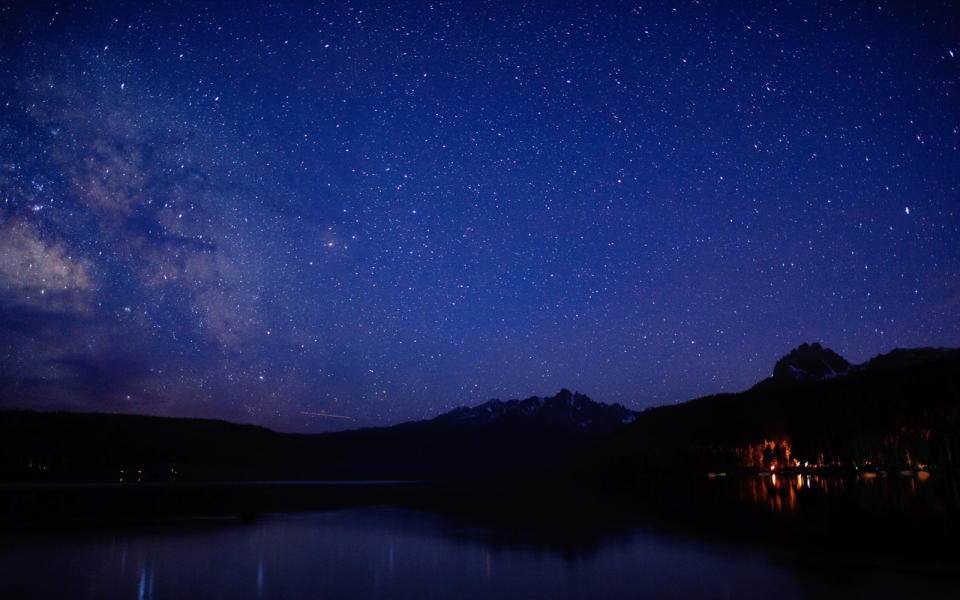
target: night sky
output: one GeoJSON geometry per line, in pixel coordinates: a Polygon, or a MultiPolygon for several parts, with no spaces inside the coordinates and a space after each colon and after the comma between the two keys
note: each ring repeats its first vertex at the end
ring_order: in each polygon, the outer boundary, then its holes
{"type": "Polygon", "coordinates": [[[636,409],[747,388],[771,373],[775,360],[802,342],[820,341],[856,363],[897,347],[960,345],[960,5],[950,2],[802,2],[557,3],[553,2],[413,2],[259,3],[227,2],[200,9],[193,2],[15,3],[0,10],[0,406],[216,417],[302,432],[390,424],[488,400],[552,394],[563,387],[636,409]]]}

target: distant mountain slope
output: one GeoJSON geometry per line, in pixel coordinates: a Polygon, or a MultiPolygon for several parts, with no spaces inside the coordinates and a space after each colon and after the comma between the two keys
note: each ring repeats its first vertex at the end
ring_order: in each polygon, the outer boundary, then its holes
{"type": "Polygon", "coordinates": [[[552,397],[505,401],[493,400],[479,406],[458,408],[430,420],[407,423],[387,428],[358,430],[327,434],[318,440],[327,459],[326,464],[332,474],[347,476],[405,478],[438,478],[488,476],[519,469],[541,468],[556,465],[636,418],[636,413],[617,404],[609,405],[595,402],[583,395],[562,390],[552,397]]]}
{"type": "Polygon", "coordinates": [[[593,433],[606,433],[622,425],[632,423],[638,414],[618,404],[603,404],[592,401],[587,396],[577,393],[572,394],[564,388],[556,396],[543,398],[531,397],[524,400],[515,400],[503,401],[495,399],[474,407],[460,407],[437,417],[433,421],[437,423],[469,422],[475,425],[491,424],[501,419],[525,419],[546,424],[582,429],[588,429],[593,433]]]}
{"type": "Polygon", "coordinates": [[[279,477],[292,475],[286,463],[277,459],[287,454],[285,446],[296,439],[259,427],[212,420],[95,413],[15,411],[0,411],[0,479],[77,480],[117,482],[123,477],[126,482],[138,480],[165,481],[185,476],[195,479],[242,479],[251,473],[277,472],[279,477]]]}
{"type": "Polygon", "coordinates": [[[867,370],[876,371],[909,367],[942,359],[956,353],[955,349],[931,348],[915,348],[911,349],[896,349],[886,354],[878,355],[860,367],[867,370]]]}
{"type": "Polygon", "coordinates": [[[0,479],[81,480],[128,481],[281,479],[404,479],[463,478],[495,475],[515,469],[556,465],[637,416],[622,406],[599,404],[582,395],[563,390],[553,397],[505,401],[493,400],[477,407],[456,409],[430,420],[411,422],[394,426],[315,435],[282,434],[262,428],[201,419],[182,419],[126,415],[0,411],[0,479]]]}
{"type": "Polygon", "coordinates": [[[779,373],[743,393],[716,395],[646,411],[631,425],[620,430],[581,459],[576,469],[584,477],[596,474],[624,481],[647,469],[684,469],[725,470],[741,468],[766,469],[808,464],[847,468],[867,464],[902,468],[931,464],[954,468],[960,464],[960,350],[932,349],[896,350],[857,368],[817,344],[801,346],[779,361],[779,373]]]}
{"type": "Polygon", "coordinates": [[[804,343],[776,362],[773,373],[774,379],[803,381],[828,378],[848,374],[854,367],[845,359],[833,351],[822,347],[819,343],[808,344],[804,343]]]}

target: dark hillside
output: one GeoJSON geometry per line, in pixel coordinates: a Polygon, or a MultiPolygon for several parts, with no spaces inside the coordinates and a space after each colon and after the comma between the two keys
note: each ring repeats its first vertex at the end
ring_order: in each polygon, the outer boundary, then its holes
{"type": "Polygon", "coordinates": [[[281,434],[262,428],[209,420],[84,413],[0,412],[0,477],[10,480],[131,482],[148,481],[312,480],[322,479],[463,479],[501,475],[515,470],[543,468],[564,462],[587,445],[635,418],[635,413],[620,406],[595,403],[585,396],[564,390],[554,397],[501,402],[496,400],[474,408],[460,408],[428,421],[417,421],[386,428],[374,428],[318,435],[281,434]]]}
{"type": "Polygon", "coordinates": [[[647,469],[701,469],[705,470],[760,469],[812,466],[846,468],[886,466],[900,468],[936,465],[953,469],[960,458],[960,351],[898,351],[870,361],[866,368],[852,369],[848,375],[825,378],[784,381],[776,376],[743,393],[712,396],[644,412],[635,423],[618,432],[580,462],[578,469],[584,474],[601,473],[605,475],[629,479],[633,473],[647,469]]]}

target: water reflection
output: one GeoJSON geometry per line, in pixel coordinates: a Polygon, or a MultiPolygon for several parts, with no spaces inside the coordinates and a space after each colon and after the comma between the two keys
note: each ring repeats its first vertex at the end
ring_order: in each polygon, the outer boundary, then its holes
{"type": "Polygon", "coordinates": [[[804,510],[813,510],[819,507],[828,510],[835,508],[839,501],[847,501],[908,515],[931,514],[945,514],[960,507],[956,483],[949,476],[933,477],[928,470],[895,472],[879,471],[864,471],[849,475],[827,474],[794,471],[766,472],[733,480],[738,487],[737,500],[753,505],[774,513],[793,513],[804,510]]]}
{"type": "MultiPolygon", "coordinates": [[[[869,597],[911,592],[918,596],[935,597],[958,582],[954,579],[928,581],[923,575],[858,566],[803,562],[756,550],[667,537],[642,530],[629,531],[621,538],[605,541],[589,552],[573,555],[543,547],[491,543],[489,539],[505,539],[476,524],[408,511],[382,508],[267,517],[252,524],[226,523],[197,529],[86,536],[58,536],[0,542],[0,580],[4,586],[4,597],[161,599],[168,598],[293,598],[316,597],[349,598],[576,598],[603,597],[607,600],[641,597],[674,598],[732,597],[743,598],[869,597]]],[[[827,482],[803,478],[770,475],[747,487],[773,506],[789,506],[791,492],[797,496],[827,482]]]]}
{"type": "Polygon", "coordinates": [[[756,476],[740,479],[740,500],[752,503],[778,513],[798,511],[799,505],[799,498],[803,495],[811,496],[842,493],[846,484],[845,479],[827,477],[816,474],[788,473],[762,473],[756,476]]]}
{"type": "Polygon", "coordinates": [[[154,579],[152,570],[148,570],[147,567],[140,567],[139,580],[137,599],[140,600],[153,600],[154,579]]]}

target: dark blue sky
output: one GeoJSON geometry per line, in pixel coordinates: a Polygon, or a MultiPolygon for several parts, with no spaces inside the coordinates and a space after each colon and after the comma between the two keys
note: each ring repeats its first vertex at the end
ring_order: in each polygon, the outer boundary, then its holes
{"type": "Polygon", "coordinates": [[[0,9],[0,405],[219,417],[285,429],[314,430],[397,423],[489,399],[552,394],[562,386],[636,409],[749,386],[771,373],[775,360],[803,341],[821,341],[855,363],[899,346],[960,346],[960,6],[952,2],[804,2],[551,3],[412,2],[260,3],[102,3],[17,3],[0,9]]]}

